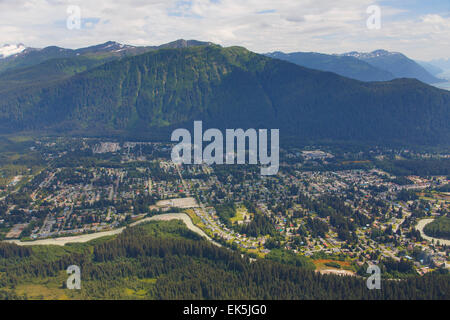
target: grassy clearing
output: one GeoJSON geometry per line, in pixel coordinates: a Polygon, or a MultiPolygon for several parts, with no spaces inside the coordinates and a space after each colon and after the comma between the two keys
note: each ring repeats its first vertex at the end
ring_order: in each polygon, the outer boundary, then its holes
{"type": "Polygon", "coordinates": [[[234,217],[230,218],[230,220],[233,225],[239,223],[240,221],[244,221],[244,216],[249,214],[246,208],[244,207],[240,207],[236,209],[236,213],[234,217]]]}
{"type": "Polygon", "coordinates": [[[189,209],[184,212],[191,218],[191,219],[194,225],[199,226],[199,225],[203,225],[202,221],[201,221],[200,217],[198,217],[195,213],[193,209],[189,209]]]}
{"type": "Polygon", "coordinates": [[[19,285],[16,290],[17,295],[27,295],[28,299],[35,300],[67,300],[70,298],[66,294],[64,289],[57,288],[53,288],[45,285],[37,284],[28,284],[24,285],[19,285]]]}
{"type": "Polygon", "coordinates": [[[321,270],[333,268],[335,269],[354,270],[350,261],[341,261],[329,259],[316,259],[318,260],[313,260],[314,265],[315,265],[317,270],[321,270]],[[339,268],[334,268],[332,265],[334,264],[338,265],[341,267],[339,268]]]}

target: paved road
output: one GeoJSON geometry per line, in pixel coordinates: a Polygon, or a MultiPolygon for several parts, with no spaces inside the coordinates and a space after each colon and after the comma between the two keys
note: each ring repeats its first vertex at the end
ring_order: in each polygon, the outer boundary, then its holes
{"type": "Polygon", "coordinates": [[[180,220],[184,222],[188,229],[192,231],[205,238],[217,246],[221,247],[221,245],[213,240],[202,230],[198,227],[194,225],[191,219],[187,214],[181,213],[170,213],[168,214],[164,214],[155,216],[138,221],[130,225],[130,226],[134,226],[145,222],[152,221],[161,221],[180,220]]]}
{"type": "MultiPolygon", "coordinates": [[[[81,235],[77,236],[56,238],[22,242],[19,240],[8,240],[3,242],[13,243],[21,246],[44,245],[52,245],[63,246],[69,243],[84,243],[96,239],[107,236],[116,235],[121,233],[126,228],[124,227],[114,230],[89,234],[81,235]]],[[[134,223],[130,224],[130,227],[138,225],[146,222],[153,221],[162,221],[179,220],[183,221],[186,225],[188,229],[196,233],[210,241],[217,246],[222,246],[215,242],[200,229],[193,224],[192,221],[188,215],[181,213],[170,213],[168,214],[159,215],[148,218],[143,219],[134,223]]]]}
{"type": "Polygon", "coordinates": [[[419,221],[415,228],[420,232],[422,237],[427,240],[431,242],[433,239],[435,243],[438,241],[442,244],[446,245],[450,245],[450,240],[436,238],[430,237],[425,234],[423,230],[425,226],[435,220],[433,219],[423,219],[419,221]]]}
{"type": "Polygon", "coordinates": [[[119,234],[125,229],[123,228],[108,231],[82,235],[66,237],[45,239],[41,240],[30,241],[22,242],[19,240],[5,240],[4,242],[12,243],[16,244],[20,246],[45,245],[52,245],[63,246],[69,243],[83,243],[99,238],[119,234]]]}

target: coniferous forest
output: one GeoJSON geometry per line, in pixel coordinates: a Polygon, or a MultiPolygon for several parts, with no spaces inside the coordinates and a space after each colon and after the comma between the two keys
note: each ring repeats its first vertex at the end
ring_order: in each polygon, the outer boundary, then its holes
{"type": "Polygon", "coordinates": [[[79,58],[54,62],[19,70],[14,74],[0,75],[0,132],[8,133],[21,131],[52,132],[68,134],[137,136],[155,139],[160,138],[167,140],[172,127],[192,125],[193,120],[203,120],[208,126],[223,128],[255,127],[280,128],[285,138],[295,138],[296,142],[331,141],[397,143],[424,145],[446,145],[449,137],[449,115],[450,93],[431,87],[413,79],[397,79],[387,82],[364,83],[333,74],[305,68],[287,62],[257,54],[240,47],[223,48],[214,44],[181,49],[162,49],[114,61],[93,61],[79,58]]]}
{"type": "Polygon", "coordinates": [[[217,247],[188,230],[182,222],[156,222],[126,229],[121,235],[95,240],[86,244],[74,244],[63,247],[21,247],[5,243],[0,243],[0,298],[5,299],[35,299],[52,297],[82,299],[257,299],[398,299],[450,299],[450,275],[431,273],[422,277],[412,277],[399,281],[382,281],[381,290],[368,290],[364,277],[343,277],[332,275],[321,275],[304,266],[300,267],[290,264],[283,264],[274,259],[260,259],[251,261],[246,257],[228,249],[217,247]],[[81,270],[81,290],[67,290],[66,285],[66,268],[71,265],[78,265],[81,270]]]}

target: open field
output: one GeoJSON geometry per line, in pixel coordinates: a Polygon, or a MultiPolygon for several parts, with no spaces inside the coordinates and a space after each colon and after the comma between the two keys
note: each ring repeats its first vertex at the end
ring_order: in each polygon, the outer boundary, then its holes
{"type": "Polygon", "coordinates": [[[426,192],[418,193],[418,194],[421,198],[422,199],[429,201],[437,201],[442,202],[440,201],[446,202],[450,201],[450,193],[446,192],[441,192],[431,191],[433,192],[429,192],[425,193],[426,192]]]}
{"type": "Polygon", "coordinates": [[[234,217],[230,218],[231,223],[234,224],[241,224],[245,222],[250,222],[251,220],[252,214],[248,212],[248,210],[244,207],[239,207],[236,209],[236,213],[234,217]]]}
{"type": "Polygon", "coordinates": [[[191,197],[187,198],[179,198],[175,199],[165,200],[158,201],[156,205],[159,207],[169,207],[185,209],[198,207],[198,205],[195,199],[191,197]]]}
{"type": "Polygon", "coordinates": [[[326,264],[330,264],[330,263],[339,265],[340,267],[340,269],[351,269],[351,262],[349,261],[343,261],[328,259],[316,259],[318,260],[313,260],[313,262],[316,267],[316,269],[321,270],[330,269],[330,267],[326,264]]]}
{"type": "Polygon", "coordinates": [[[6,238],[18,238],[22,232],[27,226],[29,224],[17,224],[6,234],[6,238]]]}

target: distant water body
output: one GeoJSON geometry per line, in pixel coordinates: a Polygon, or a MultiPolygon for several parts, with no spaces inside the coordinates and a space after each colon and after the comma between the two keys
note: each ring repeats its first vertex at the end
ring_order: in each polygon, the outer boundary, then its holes
{"type": "Polygon", "coordinates": [[[442,83],[434,84],[435,87],[442,89],[449,90],[450,92],[450,82],[446,82],[442,83]]]}
{"type": "Polygon", "coordinates": [[[442,89],[449,90],[450,92],[450,70],[447,70],[442,73],[436,76],[439,78],[444,79],[448,82],[439,83],[435,84],[433,84],[434,86],[442,89]]]}

